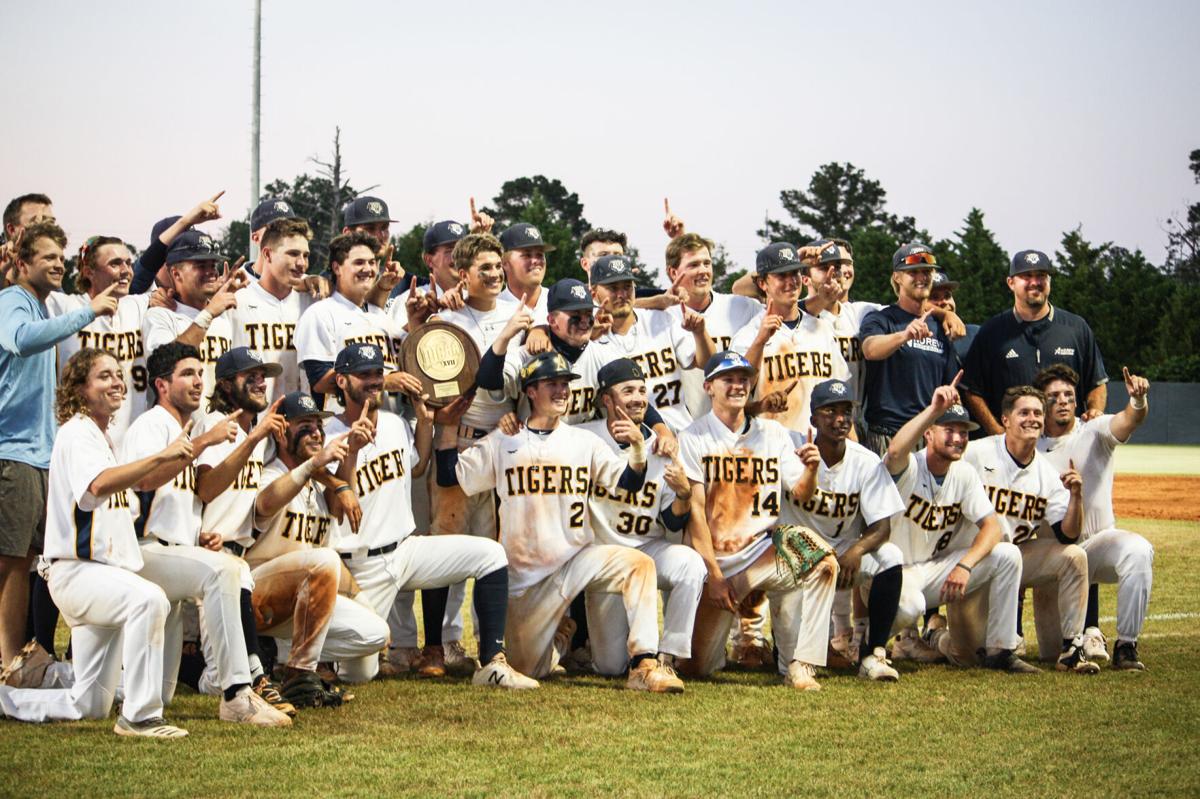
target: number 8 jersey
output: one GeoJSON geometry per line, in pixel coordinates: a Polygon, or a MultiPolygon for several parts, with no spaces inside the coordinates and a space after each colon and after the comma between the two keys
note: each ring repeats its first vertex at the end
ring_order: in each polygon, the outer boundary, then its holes
{"type": "MultiPolygon", "coordinates": [[[[892,518],[890,540],[903,551],[905,565],[928,562],[948,552],[969,548],[978,532],[978,526],[994,511],[977,473],[965,462],[952,462],[940,482],[929,470],[926,457],[927,449],[916,453],[909,453],[906,469],[893,478],[905,509],[892,518]]],[[[975,447],[974,443],[968,446],[968,451],[975,447]]]]}
{"type": "Polygon", "coordinates": [[[964,461],[974,467],[999,518],[1006,540],[1019,545],[1039,535],[1053,535],[1049,528],[1065,518],[1070,496],[1068,490],[1063,486],[1058,472],[1042,454],[1035,452],[1032,461],[1024,466],[1018,465],[1006,449],[1003,433],[971,442],[964,456],[964,461]]]}

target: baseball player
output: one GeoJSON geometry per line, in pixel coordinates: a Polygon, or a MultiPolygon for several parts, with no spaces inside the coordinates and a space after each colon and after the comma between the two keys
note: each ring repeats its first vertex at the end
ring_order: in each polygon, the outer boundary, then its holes
{"type": "MultiPolygon", "coordinates": [[[[689,659],[696,611],[707,574],[702,557],[692,548],[672,541],[680,536],[690,512],[691,486],[678,460],[649,453],[643,486],[640,492],[611,492],[598,483],[589,502],[589,517],[597,542],[637,548],[654,560],[659,590],[667,592],[658,658],[665,665],[673,669],[677,660],[689,659]]],[[[644,414],[648,404],[645,378],[639,365],[628,359],[617,359],[599,370],[598,401],[604,417],[579,427],[597,435],[614,453],[621,455],[625,445],[614,437],[625,427],[618,423],[628,418],[651,445],[655,436],[644,423],[644,414]]],[[[620,606],[621,596],[610,593],[587,593],[587,617],[614,620],[594,634],[589,626],[593,664],[600,674],[616,674],[623,670],[626,661],[625,644],[628,636],[620,606]]]]}
{"type": "Polygon", "coordinates": [[[535,325],[545,324],[547,313],[547,294],[541,289],[546,270],[546,254],[555,251],[555,247],[544,242],[537,227],[527,223],[516,223],[500,233],[498,240],[502,248],[504,277],[507,284],[500,294],[499,300],[504,303],[512,303],[522,299],[533,315],[535,325]]]}
{"type": "Polygon", "coordinates": [[[216,360],[232,346],[232,327],[225,313],[236,304],[235,293],[249,281],[243,270],[238,270],[227,278],[222,278],[217,272],[217,262],[223,260],[210,236],[195,230],[188,230],[176,237],[167,252],[166,261],[173,283],[174,309],[159,307],[148,309],[143,320],[142,335],[145,350],[148,354],[164,344],[176,342],[195,347],[204,365],[204,395],[211,393],[215,380],[214,368],[216,360]]]}
{"type": "MultiPolygon", "coordinates": [[[[1145,668],[1138,656],[1137,641],[1143,625],[1152,587],[1153,546],[1137,533],[1117,529],[1112,500],[1115,446],[1126,442],[1147,417],[1149,381],[1122,368],[1129,403],[1120,413],[1103,415],[1084,423],[1075,416],[1079,379],[1074,370],[1064,364],[1055,364],[1040,372],[1033,385],[1045,393],[1049,409],[1045,431],[1037,447],[1054,468],[1063,473],[1075,466],[1083,476],[1084,490],[1083,525],[1078,544],[1086,553],[1090,588],[1083,651],[1089,659],[1108,660],[1104,638],[1098,627],[1098,594],[1095,583],[1117,583],[1117,638],[1112,657],[1113,669],[1141,670],[1145,668]]],[[[1035,591],[1035,617],[1048,617],[1056,611],[1053,605],[1035,591]]]]}
{"type": "Polygon", "coordinates": [[[1035,600],[1040,591],[1053,591],[1058,603],[1058,618],[1036,617],[1040,658],[1048,661],[1058,651],[1056,669],[1082,674],[1097,674],[1100,668],[1083,653],[1082,636],[1087,600],[1088,555],[1076,544],[1083,526],[1082,479],[1071,462],[1061,475],[1037,449],[1037,442],[1044,428],[1045,396],[1032,386],[1014,386],[1007,390],[1001,405],[1001,420],[1005,433],[977,440],[967,451],[964,459],[977,470],[1000,521],[1005,539],[1017,545],[1023,558],[1021,588],[1034,586],[1035,600]]]}
{"type": "MultiPolygon", "coordinates": [[[[839,570],[838,589],[846,591],[869,585],[869,617],[859,620],[859,650],[849,652],[859,664],[859,676],[878,681],[898,681],[899,674],[888,664],[885,647],[892,629],[901,592],[903,556],[898,546],[889,542],[890,517],[904,509],[896,488],[877,456],[855,442],[847,440],[853,428],[854,414],[853,389],[848,382],[833,379],[817,384],[811,395],[812,416],[809,441],[815,443],[821,455],[817,473],[817,486],[812,496],[802,503],[791,498],[782,505],[780,522],[806,527],[820,534],[837,555],[839,570]]],[[[791,433],[794,444],[806,443],[799,434],[791,433]]]]}
{"type": "MultiPolygon", "coordinates": [[[[469,232],[466,226],[454,220],[444,220],[429,226],[424,232],[422,242],[422,259],[429,273],[429,278],[413,276],[410,280],[401,282],[394,291],[386,307],[397,329],[408,329],[409,319],[407,311],[409,298],[420,293],[421,286],[427,287],[425,294],[438,302],[439,307],[460,309],[465,302],[458,270],[454,266],[452,252],[456,243],[469,232]]],[[[437,312],[431,307],[427,313],[437,312]]]]}
{"type": "MultiPolygon", "coordinates": [[[[196,468],[190,459],[173,461],[158,468],[135,484],[141,506],[136,526],[141,538],[142,576],[161,587],[174,608],[166,624],[163,699],[167,703],[173,696],[181,649],[180,602],[185,599],[204,600],[203,630],[216,662],[221,691],[220,719],[263,726],[289,726],[292,719],[266,702],[251,689],[251,674],[239,592],[250,582],[245,562],[222,550],[220,534],[202,530],[201,502],[196,493],[196,468]]],[[[123,448],[124,461],[135,461],[159,451],[192,427],[191,416],[199,410],[203,390],[204,366],[195,347],[172,341],[152,351],[147,361],[155,405],[131,424],[123,448]]],[[[237,410],[192,440],[193,457],[200,457],[208,447],[235,438],[237,410]]]]}
{"type": "Polygon", "coordinates": [[[305,285],[312,232],[305,220],[283,217],[270,222],[262,233],[258,263],[259,280],[251,282],[235,294],[236,305],[225,312],[232,328],[232,346],[246,348],[259,354],[264,361],[279,365],[279,376],[268,376],[267,397],[271,401],[307,386],[307,380],[297,360],[295,329],[300,318],[314,302],[305,285]]]}
{"type": "MultiPolygon", "coordinates": [[[[515,671],[508,663],[503,650],[508,571],[504,549],[493,540],[465,535],[412,535],[414,528],[410,504],[412,478],[422,476],[429,460],[434,415],[419,395],[412,397],[417,419],[416,434],[400,416],[378,409],[385,380],[381,348],[371,344],[352,344],[343,349],[336,362],[337,390],[344,412],[325,421],[325,435],[331,439],[350,431],[348,454],[339,467],[339,477],[356,488],[363,515],[357,532],[341,536],[336,546],[362,591],[360,599],[382,616],[388,613],[399,590],[443,588],[474,577],[474,605],[479,621],[481,667],[474,675],[473,684],[515,689],[538,687],[536,682],[515,671]]],[[[341,661],[339,674],[345,681],[366,681],[375,676],[379,668],[377,656],[341,661]]],[[[458,402],[458,410],[465,409],[466,402],[458,402]]]]}
{"type": "Polygon", "coordinates": [[[778,422],[745,413],[756,375],[749,361],[733,350],[715,354],[705,366],[705,387],[713,408],[679,435],[680,459],[692,484],[692,510],[687,527],[691,545],[703,556],[708,573],[704,599],[698,609],[692,647],[691,670],[704,676],[724,665],[725,643],[737,608],[752,592],[766,592],[770,599],[774,635],[778,652],[777,667],[787,684],[801,690],[819,690],[814,668],[825,665],[829,635],[828,624],[838,568],[831,552],[802,577],[790,568],[778,568],[772,534],[780,514],[780,504],[790,497],[805,503],[814,495],[819,452],[812,443],[796,451],[787,431],[778,422]]]}
{"type": "Polygon", "coordinates": [[[116,359],[102,350],[85,348],[77,352],[63,370],[57,391],[56,414],[60,424],[51,459],[45,551],[51,594],[71,628],[74,683],[69,689],[15,689],[0,684],[0,709],[6,715],[26,721],[101,719],[109,715],[123,670],[123,703],[113,732],[122,735],[168,738],[186,737],[186,731],[165,722],[163,715],[164,626],[170,607],[162,588],[137,574],[143,564],[130,511],[136,501],[130,488],[162,467],[191,461],[192,443],[183,432],[147,458],[120,465],[112,443],[104,432],[125,401],[125,374],[116,359]]]}
{"type": "Polygon", "coordinates": [[[523,370],[522,383],[532,410],[524,428],[511,436],[498,429],[459,454],[453,428],[440,428],[437,445],[437,480],[444,485],[459,484],[468,495],[495,491],[500,497],[500,539],[509,559],[509,648],[515,666],[539,678],[549,674],[567,649],[574,626],[564,616],[576,595],[584,591],[621,595],[623,602],[615,617],[589,618],[592,638],[608,642],[612,625],[625,623],[629,673],[626,688],[656,692],[682,692],[683,682],[655,656],[659,649],[654,561],[636,548],[595,543],[588,511],[589,497],[601,488],[610,493],[641,493],[646,467],[646,449],[640,430],[626,418],[618,420],[613,438],[629,445],[628,462],[620,458],[595,434],[561,423],[567,409],[570,381],[576,377],[561,354],[547,353],[535,357],[523,370]]]}
{"type": "Polygon", "coordinates": [[[893,435],[883,462],[902,498],[903,508],[891,521],[891,540],[904,552],[904,574],[896,625],[899,630],[892,652],[894,658],[933,662],[947,657],[960,666],[978,662],[985,667],[1012,673],[1035,673],[1041,670],[1021,660],[1014,652],[1017,644],[1016,617],[1022,562],[1017,546],[1004,540],[1003,530],[978,474],[961,460],[974,424],[959,401],[956,381],[934,390],[930,405],[893,435]],[[929,607],[946,604],[952,619],[947,635],[944,617],[936,616],[928,625],[932,646],[917,635],[915,625],[929,607]],[[979,635],[980,620],[986,613],[986,633],[979,635]],[[923,437],[926,446],[916,453],[917,440],[923,437]]]}
{"type": "Polygon", "coordinates": [[[141,328],[151,294],[129,295],[129,286],[132,278],[133,260],[130,251],[120,239],[107,236],[93,236],[80,248],[76,286],[82,293],[72,294],[53,292],[47,299],[46,304],[51,316],[60,316],[85,305],[106,289],[118,302],[116,312],[110,316],[99,316],[75,334],[58,342],[57,351],[60,377],[71,356],[83,348],[104,349],[119,361],[126,379],[126,401],[111,421],[106,432],[118,448],[130,421],[146,410],[147,377],[141,328]]]}
{"type": "Polygon", "coordinates": [[[763,412],[764,416],[794,431],[806,430],[810,417],[809,396],[815,384],[831,378],[848,381],[850,374],[829,322],[802,309],[799,300],[805,265],[799,258],[795,247],[786,241],[769,244],[756,257],[756,282],[767,297],[767,305],[754,322],[740,330],[734,337],[730,350],[743,354],[754,367],[758,376],[757,393],[760,397],[786,386],[789,390],[787,409],[781,412],[763,412]]]}
{"type": "Polygon", "coordinates": [[[625,256],[604,256],[593,262],[590,280],[593,299],[613,320],[610,330],[591,343],[576,366],[585,383],[595,386],[597,372],[606,362],[625,357],[637,362],[645,375],[653,406],[672,430],[681,430],[693,421],[684,402],[682,379],[685,370],[696,368],[712,355],[713,343],[706,331],[705,316],[681,305],[682,321],[678,324],[665,311],[635,310],[632,303],[634,295],[633,261],[625,256]]]}
{"type": "Polygon", "coordinates": [[[286,700],[299,706],[340,706],[344,696],[323,684],[316,671],[319,662],[365,658],[376,653],[387,643],[387,624],[372,609],[348,596],[357,589],[333,546],[340,525],[324,496],[327,489],[335,496],[353,493],[353,488],[333,477],[326,469],[348,455],[349,443],[345,434],[326,442],[321,421],[334,414],[320,410],[311,396],[296,391],[285,396],[278,410],[288,422],[284,431],[275,430],[276,457],[263,468],[262,489],[254,500],[255,541],[245,553],[254,581],[253,608],[261,632],[280,641],[280,657],[284,663],[281,693],[286,700]]]}

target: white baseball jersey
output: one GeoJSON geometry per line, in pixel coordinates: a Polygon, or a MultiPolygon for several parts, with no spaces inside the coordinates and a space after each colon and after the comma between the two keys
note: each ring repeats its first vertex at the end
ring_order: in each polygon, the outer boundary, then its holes
{"type": "Polygon", "coordinates": [[[232,329],[232,346],[247,347],[261,355],[264,362],[279,363],[284,370],[278,378],[267,377],[267,393],[269,403],[292,391],[308,391],[308,381],[299,363],[295,341],[295,329],[300,318],[313,303],[312,295],[293,290],[281,300],[263,288],[256,280],[235,293],[237,306],[222,314],[229,319],[232,329]]]}
{"type": "MultiPolygon", "coordinates": [[[[115,315],[98,317],[78,332],[57,343],[58,372],[60,377],[70,357],[83,348],[95,348],[107,351],[116,359],[125,378],[126,398],[122,406],[112,418],[106,432],[118,447],[130,421],[143,413],[148,406],[147,391],[149,384],[142,333],[142,326],[151,296],[147,293],[120,298],[115,315]]],[[[55,317],[85,306],[91,302],[86,294],[66,294],[52,291],[46,303],[50,316],[55,317]]]]}
{"type": "Polygon", "coordinates": [[[1054,536],[1049,527],[1065,518],[1069,500],[1069,492],[1062,484],[1059,474],[1046,458],[1035,450],[1033,460],[1024,467],[1019,466],[1005,448],[1004,433],[970,442],[963,460],[975,468],[993,505],[1005,534],[1005,539],[1019,545],[1037,536],[1054,536]]]}
{"type": "Polygon", "coordinates": [[[313,304],[305,311],[296,324],[294,340],[299,363],[318,361],[334,365],[339,352],[350,344],[363,343],[377,346],[382,350],[385,372],[397,369],[396,354],[399,342],[392,328],[391,318],[381,310],[368,311],[356,306],[343,295],[335,292],[332,296],[313,304]]]}
{"type": "Polygon", "coordinates": [[[841,302],[838,314],[824,310],[819,316],[831,323],[834,335],[849,371],[850,379],[855,390],[855,399],[861,409],[865,400],[865,361],[862,353],[859,332],[863,320],[868,314],[885,306],[865,301],[841,302]]]}
{"type": "MultiPolygon", "coordinates": [[[[384,411],[378,411],[375,440],[358,451],[355,472],[357,494],[363,514],[358,533],[353,535],[347,525],[333,545],[341,551],[353,553],[400,542],[414,531],[415,525],[411,506],[412,496],[411,470],[420,463],[413,433],[403,417],[384,411]]],[[[327,441],[349,431],[349,426],[336,416],[325,419],[324,426],[327,441]]]]}
{"type": "MultiPolygon", "coordinates": [[[[590,519],[597,543],[621,545],[640,548],[648,541],[665,537],[667,532],[661,521],[661,514],[669,508],[675,498],[675,493],[665,481],[664,472],[671,461],[652,452],[656,436],[652,433],[646,440],[648,459],[643,487],[639,492],[632,493],[620,488],[612,490],[602,485],[595,485],[589,504],[590,519]]],[[[579,427],[596,435],[619,457],[626,458],[620,443],[613,438],[604,419],[597,419],[579,427]]]]}
{"type": "MultiPolygon", "coordinates": [[[[296,496],[274,516],[268,517],[255,516],[255,541],[245,554],[245,558],[252,568],[270,560],[293,551],[332,546],[339,526],[335,517],[331,514],[325,501],[323,487],[310,479],[296,496]]],[[[290,469],[278,457],[264,467],[261,476],[261,485],[265,488],[289,473],[290,469]]]]}
{"type": "Polygon", "coordinates": [[[495,489],[500,498],[499,521],[500,542],[508,555],[510,593],[517,595],[549,576],[595,539],[587,510],[590,493],[600,487],[613,493],[626,466],[594,433],[559,423],[550,433],[539,433],[524,428],[513,437],[497,429],[460,453],[456,470],[458,482],[468,496],[495,489]]]}
{"type": "MultiPolygon", "coordinates": [[[[546,325],[548,316],[548,289],[544,286],[539,288],[538,297],[533,308],[530,309],[534,326],[546,325]]],[[[520,301],[520,297],[514,295],[507,285],[498,296],[499,303],[512,303],[514,306],[520,301]]]]}
{"type": "Polygon", "coordinates": [[[782,502],[802,476],[804,469],[787,430],[777,422],[759,417],[750,418],[739,432],[733,432],[711,412],[696,421],[679,435],[679,456],[689,480],[703,484],[706,491],[706,515],[717,563],[727,578],[752,564],[771,544],[767,532],[778,523],[782,502]]]}
{"type": "MultiPolygon", "coordinates": [[[[940,483],[929,470],[927,460],[928,449],[910,453],[905,470],[893,479],[903,504],[903,510],[891,519],[891,539],[903,552],[905,565],[933,560],[944,552],[970,548],[978,532],[978,527],[994,510],[979,476],[969,464],[960,461],[952,463],[940,483]]],[[[973,442],[968,449],[977,445],[973,442]]]]}
{"type": "Polygon", "coordinates": [[[1038,443],[1038,449],[1059,474],[1068,470],[1072,459],[1083,480],[1084,519],[1080,542],[1098,532],[1117,527],[1113,507],[1114,451],[1118,444],[1125,443],[1116,438],[1111,431],[1113,415],[1107,414],[1085,422],[1076,420],[1070,432],[1057,438],[1041,437],[1038,443]]]}
{"type": "MultiPolygon", "coordinates": [[[[142,533],[143,537],[151,536],[167,543],[193,546],[198,545],[201,528],[201,503],[195,492],[196,464],[190,463],[174,477],[154,492],[142,492],[139,521],[144,525],[142,533]]],[[[182,427],[172,414],[157,404],[132,422],[125,437],[121,461],[127,463],[147,457],[163,450],[182,433],[182,427]]]]}
{"type": "MultiPolygon", "coordinates": [[[[778,421],[790,430],[807,431],[811,422],[810,395],[817,384],[831,378],[849,380],[850,374],[830,322],[802,311],[792,328],[786,322],[764,346],[755,395],[759,400],[774,391],[784,389],[795,380],[797,384],[788,397],[789,407],[784,413],[762,413],[764,417],[778,421]]],[[[750,348],[766,315],[764,309],[755,321],[735,335],[731,348],[744,355],[750,348]]]]}
{"type": "MultiPolygon", "coordinates": [[[[454,325],[467,333],[478,348],[481,357],[485,354],[507,323],[517,311],[517,302],[500,300],[491,311],[479,311],[467,305],[458,310],[442,310],[435,316],[438,320],[454,325]]],[[[514,404],[503,390],[488,391],[480,389],[470,407],[462,418],[462,424],[481,430],[493,430],[503,416],[514,409],[514,404]]],[[[515,337],[509,350],[518,346],[515,337]]]]}
{"type": "MultiPolygon", "coordinates": [[[[148,357],[159,346],[174,341],[189,328],[201,311],[178,301],[174,311],[159,307],[147,309],[143,322],[142,333],[145,351],[148,357]]],[[[215,363],[232,345],[232,329],[227,312],[213,319],[198,348],[204,367],[204,394],[206,398],[211,394],[215,385],[215,363]]]]}
{"type": "Polygon", "coordinates": [[[646,378],[649,400],[672,430],[680,431],[693,422],[685,404],[683,393],[683,375],[686,369],[693,368],[696,355],[694,337],[685,331],[665,312],[641,309],[637,311],[634,324],[624,336],[611,331],[588,345],[576,366],[576,372],[581,374],[586,384],[594,386],[598,384],[598,371],[607,363],[620,358],[629,358],[639,365],[646,378]]]}
{"type": "MultiPolygon", "coordinates": [[[[704,316],[706,332],[715,342],[717,351],[728,350],[735,335],[742,329],[753,322],[762,312],[762,304],[749,297],[711,292],[708,306],[698,313],[704,316]]],[[[682,376],[685,405],[693,418],[698,418],[711,410],[711,402],[703,388],[703,369],[685,370],[682,376]]],[[[682,327],[682,311],[677,304],[666,310],[674,325],[682,327]]]]}
{"type": "MultiPolygon", "coordinates": [[[[585,380],[581,366],[588,357],[588,348],[583,353],[576,362],[571,363],[572,371],[582,376],[571,381],[567,412],[562,419],[564,423],[575,425],[593,418],[595,414],[596,385],[585,380]]],[[[515,400],[517,414],[522,419],[526,419],[530,412],[529,404],[520,389],[520,372],[534,358],[523,345],[519,347],[511,345],[506,354],[504,366],[504,392],[509,398],[515,400]]]]}
{"type": "MultiPolygon", "coordinates": [[[[223,541],[231,541],[247,547],[253,542],[253,508],[255,499],[262,485],[261,478],[268,439],[264,438],[256,445],[249,458],[231,484],[202,509],[202,531],[220,533],[223,541]]],[[[227,441],[208,447],[196,460],[196,466],[216,467],[247,439],[247,433],[238,425],[235,441],[227,441]]],[[[208,414],[199,427],[202,432],[224,419],[227,414],[215,411],[208,414]]]]}
{"type": "Polygon", "coordinates": [[[133,490],[125,489],[106,496],[97,497],[88,490],[99,473],[119,465],[112,442],[90,417],[77,414],[58,430],[54,443],[49,474],[44,555],[50,560],[69,559],[94,561],[136,572],[142,568],[143,563],[134,528],[132,510],[138,506],[133,490]]]}
{"type": "MultiPolygon", "coordinates": [[[[822,460],[818,469],[817,486],[812,497],[806,503],[800,503],[787,493],[780,516],[781,523],[804,526],[817,532],[840,554],[864,533],[866,527],[903,510],[903,504],[890,475],[877,455],[853,441],[847,441],[845,454],[839,462],[830,467],[822,460]]],[[[800,446],[798,434],[792,433],[794,446],[800,446]]]]}

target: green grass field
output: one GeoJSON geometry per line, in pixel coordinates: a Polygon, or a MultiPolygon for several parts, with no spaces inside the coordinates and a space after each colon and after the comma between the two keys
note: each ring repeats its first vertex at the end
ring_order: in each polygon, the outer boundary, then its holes
{"type": "MultiPolygon", "coordinates": [[[[1195,665],[1200,598],[1190,578],[1200,571],[1195,524],[1127,520],[1130,527],[1145,533],[1156,546],[1156,584],[1141,649],[1148,673],[1103,672],[1092,679],[1052,672],[1024,677],[903,664],[898,685],[869,684],[849,675],[827,675],[820,694],[800,694],[777,683],[770,674],[726,673],[709,682],[692,681],[682,696],[651,696],[621,691],[619,680],[571,678],[545,682],[541,690],[517,695],[452,682],[432,683],[402,678],[357,688],[357,700],[341,709],[305,711],[289,731],[258,731],[218,722],[214,698],[181,694],[167,713],[192,734],[180,742],[126,740],[111,734],[112,720],[39,726],[0,720],[0,760],[7,778],[0,794],[31,796],[369,795],[574,796],[615,795],[743,796],[804,794],[820,796],[899,795],[1200,795],[1200,774],[1194,765],[1200,736],[1200,684],[1195,665]]],[[[1115,592],[1107,585],[1102,594],[1105,633],[1114,634],[1115,592]]]]}

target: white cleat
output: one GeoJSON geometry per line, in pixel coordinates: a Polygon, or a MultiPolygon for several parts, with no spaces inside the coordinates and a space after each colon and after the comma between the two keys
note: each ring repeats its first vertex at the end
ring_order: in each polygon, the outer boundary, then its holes
{"type": "Polygon", "coordinates": [[[119,715],[113,730],[117,735],[135,737],[160,738],[166,739],[173,738],[182,738],[188,735],[187,730],[168,724],[163,717],[155,717],[139,722],[131,722],[119,715]]]}
{"type": "Polygon", "coordinates": [[[796,660],[789,662],[787,674],[784,678],[784,682],[797,690],[808,691],[818,691],[822,688],[815,678],[816,670],[815,665],[796,660]]]}
{"type": "Polygon", "coordinates": [[[265,727],[286,727],[292,725],[292,720],[284,713],[274,707],[247,687],[231,700],[222,699],[219,710],[219,720],[265,727]]]}
{"type": "Polygon", "coordinates": [[[1101,631],[1095,627],[1089,627],[1085,629],[1083,636],[1083,651],[1088,660],[1102,662],[1108,662],[1110,658],[1106,648],[1106,640],[1101,631]]]}
{"type": "Polygon", "coordinates": [[[885,648],[876,646],[871,653],[862,658],[858,672],[859,677],[875,681],[882,681],[893,682],[898,681],[899,675],[887,659],[885,648]]]}
{"type": "Polygon", "coordinates": [[[518,672],[508,663],[505,654],[501,652],[494,656],[488,664],[475,672],[472,681],[473,685],[519,690],[537,689],[541,686],[537,681],[518,672]]]}
{"type": "Polygon", "coordinates": [[[923,663],[932,663],[941,662],[945,659],[936,646],[926,642],[917,632],[915,628],[908,628],[901,631],[893,641],[891,658],[896,661],[907,660],[923,663]]]}
{"type": "Polygon", "coordinates": [[[640,661],[637,666],[629,671],[626,688],[630,690],[645,691],[657,693],[682,693],[685,689],[685,685],[675,672],[673,666],[664,664],[654,657],[647,657],[640,661]]]}

